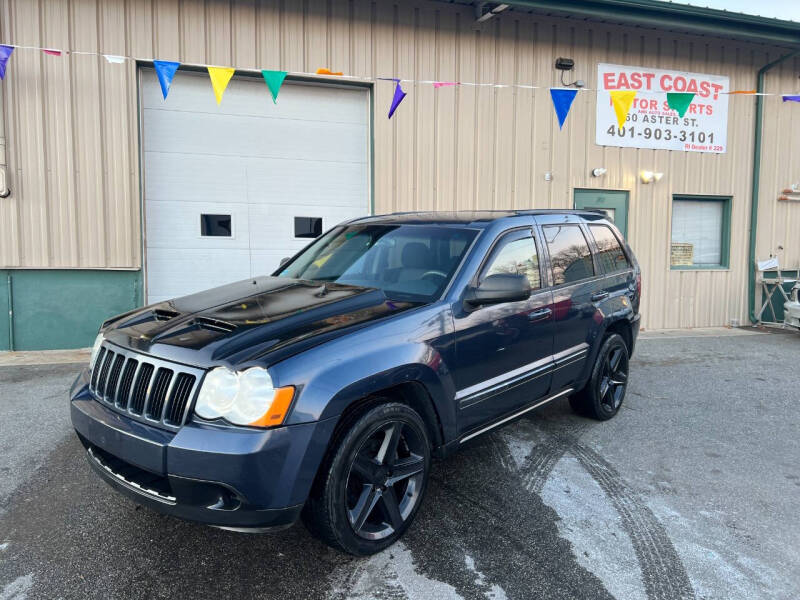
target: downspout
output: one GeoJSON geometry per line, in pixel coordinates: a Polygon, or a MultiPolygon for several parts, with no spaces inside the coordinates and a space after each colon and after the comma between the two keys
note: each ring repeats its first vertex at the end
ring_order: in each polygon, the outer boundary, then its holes
{"type": "MultiPolygon", "coordinates": [[[[755,313],[755,288],[756,246],[759,202],[760,172],[761,165],[762,145],[763,95],[756,95],[756,106],[752,184],[752,196],[750,220],[749,245],[748,307],[749,316],[751,323],[756,324],[758,319],[755,313]]],[[[767,72],[784,61],[800,54],[800,50],[795,50],[763,66],[757,73],[757,94],[763,94],[765,78],[767,72]]]]}

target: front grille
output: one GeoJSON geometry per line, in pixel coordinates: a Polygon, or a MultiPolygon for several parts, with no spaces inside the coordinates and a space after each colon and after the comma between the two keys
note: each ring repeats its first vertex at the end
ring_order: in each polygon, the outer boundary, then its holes
{"type": "Polygon", "coordinates": [[[183,425],[187,417],[188,409],[202,374],[201,370],[146,356],[105,342],[99,352],[90,376],[90,391],[96,399],[135,419],[152,425],[174,430],[183,425]]]}

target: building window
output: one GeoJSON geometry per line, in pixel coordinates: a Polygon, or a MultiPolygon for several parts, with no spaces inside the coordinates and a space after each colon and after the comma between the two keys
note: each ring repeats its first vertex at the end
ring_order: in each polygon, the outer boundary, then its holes
{"type": "Polygon", "coordinates": [[[556,226],[547,226],[543,228],[545,238],[550,255],[551,264],[555,285],[567,284],[591,277],[595,275],[593,260],[588,244],[580,227],[576,225],[560,225],[556,226]]]}
{"type": "Polygon", "coordinates": [[[296,238],[318,238],[322,233],[322,218],[318,217],[294,217],[294,234],[296,238]]]}
{"type": "Polygon", "coordinates": [[[687,196],[674,196],[672,206],[672,220],[670,265],[672,269],[725,269],[729,267],[730,224],[731,197],[687,196]]]}
{"type": "Polygon", "coordinates": [[[201,214],[201,236],[206,237],[232,237],[232,219],[230,214],[201,214]]]}

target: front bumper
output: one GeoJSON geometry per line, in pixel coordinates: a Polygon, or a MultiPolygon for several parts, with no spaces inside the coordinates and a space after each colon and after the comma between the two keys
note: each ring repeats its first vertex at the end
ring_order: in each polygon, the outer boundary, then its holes
{"type": "Polygon", "coordinates": [[[72,423],[87,452],[89,463],[100,476],[117,490],[136,501],[164,513],[184,519],[217,526],[252,529],[278,528],[290,525],[296,520],[305,501],[335,424],[335,419],[264,430],[210,425],[188,421],[176,434],[128,418],[94,399],[89,392],[87,375],[84,371],[73,384],[70,406],[72,423]]]}

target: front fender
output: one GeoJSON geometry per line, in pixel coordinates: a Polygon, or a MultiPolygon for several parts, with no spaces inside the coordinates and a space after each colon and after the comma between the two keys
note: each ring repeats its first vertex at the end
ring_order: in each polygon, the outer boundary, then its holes
{"type": "Polygon", "coordinates": [[[277,385],[296,385],[297,397],[285,424],[290,425],[327,419],[340,415],[352,402],[394,386],[414,382],[424,387],[441,422],[445,439],[455,434],[455,387],[448,366],[454,351],[452,320],[448,309],[440,305],[400,318],[395,321],[327,343],[274,365],[270,370],[277,385]]]}

